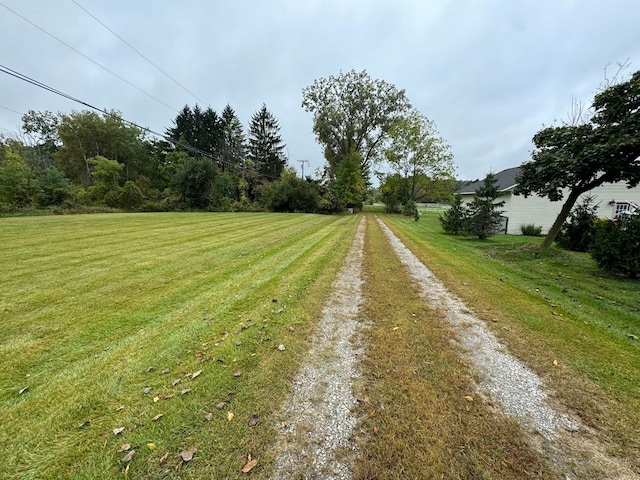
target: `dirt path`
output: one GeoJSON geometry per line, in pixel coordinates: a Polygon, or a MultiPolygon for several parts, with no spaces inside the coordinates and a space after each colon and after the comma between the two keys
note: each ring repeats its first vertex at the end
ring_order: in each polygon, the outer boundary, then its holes
{"type": "Polygon", "coordinates": [[[350,251],[333,285],[333,292],[325,308],[305,364],[298,376],[291,396],[286,402],[281,416],[280,433],[277,444],[278,453],[273,479],[348,479],[352,478],[350,465],[356,454],[356,446],[351,437],[356,424],[356,417],[351,413],[356,401],[351,388],[352,381],[358,377],[357,360],[360,350],[353,338],[360,325],[358,315],[362,299],[361,289],[362,283],[361,275],[366,217],[362,217],[350,251]]]}
{"type": "Polygon", "coordinates": [[[585,426],[553,405],[546,392],[543,383],[535,373],[507,352],[505,346],[501,344],[483,322],[472,314],[463,302],[452,295],[424,264],[405,246],[381,220],[376,218],[395,252],[417,283],[421,286],[423,295],[429,304],[444,311],[447,321],[454,326],[458,335],[458,340],[477,369],[479,376],[478,391],[490,402],[497,400],[499,411],[517,419],[531,435],[530,442],[554,464],[565,475],[565,479],[638,479],[637,475],[621,460],[608,456],[604,447],[585,426]]]}

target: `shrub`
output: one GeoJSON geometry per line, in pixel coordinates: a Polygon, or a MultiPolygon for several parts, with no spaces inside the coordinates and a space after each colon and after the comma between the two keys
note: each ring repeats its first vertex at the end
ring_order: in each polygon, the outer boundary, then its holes
{"type": "Polygon", "coordinates": [[[520,226],[520,228],[522,235],[527,236],[540,236],[543,227],[537,226],[534,224],[524,224],[520,226]]]}
{"type": "Polygon", "coordinates": [[[615,221],[607,220],[603,222],[598,222],[590,252],[593,259],[599,267],[610,272],[627,276],[631,278],[636,278],[640,272],[640,215],[625,215],[615,221]]]}
{"type": "Polygon", "coordinates": [[[561,247],[568,250],[587,252],[590,246],[594,239],[595,231],[595,222],[597,218],[596,213],[598,206],[593,204],[594,198],[589,196],[584,199],[582,203],[576,206],[571,212],[556,239],[556,243],[561,247]]]}
{"type": "Polygon", "coordinates": [[[465,226],[467,214],[467,210],[462,201],[462,197],[459,195],[455,195],[453,205],[443,213],[445,215],[441,215],[439,219],[442,227],[446,233],[450,233],[456,235],[463,232],[465,226]]]}

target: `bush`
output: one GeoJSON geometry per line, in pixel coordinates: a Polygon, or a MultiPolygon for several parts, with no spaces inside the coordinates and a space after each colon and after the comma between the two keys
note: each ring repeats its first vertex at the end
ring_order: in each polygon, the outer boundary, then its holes
{"type": "Polygon", "coordinates": [[[627,276],[631,278],[636,278],[640,272],[640,215],[624,215],[616,221],[607,220],[603,222],[598,222],[595,231],[594,239],[590,251],[592,257],[599,267],[610,272],[627,276]]]}
{"type": "Polygon", "coordinates": [[[571,212],[568,219],[564,224],[556,239],[556,243],[561,247],[568,250],[585,252],[589,250],[591,244],[594,240],[597,205],[593,205],[593,197],[586,197],[583,202],[575,207],[571,212]]]}
{"type": "Polygon", "coordinates": [[[524,224],[520,226],[520,228],[522,235],[527,236],[540,236],[543,227],[537,226],[534,224],[524,224]]]}
{"type": "Polygon", "coordinates": [[[462,197],[459,195],[455,195],[454,202],[451,207],[444,212],[444,215],[439,218],[442,227],[446,233],[450,233],[456,235],[463,232],[465,229],[467,214],[467,210],[462,201],[462,197]]]}

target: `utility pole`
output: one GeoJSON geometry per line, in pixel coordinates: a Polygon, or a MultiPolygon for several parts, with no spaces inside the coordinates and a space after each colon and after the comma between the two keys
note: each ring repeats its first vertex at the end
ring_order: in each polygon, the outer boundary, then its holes
{"type": "Polygon", "coordinates": [[[301,162],[301,171],[302,177],[301,177],[304,181],[304,163],[309,164],[309,161],[307,160],[297,160],[300,164],[301,162]]]}

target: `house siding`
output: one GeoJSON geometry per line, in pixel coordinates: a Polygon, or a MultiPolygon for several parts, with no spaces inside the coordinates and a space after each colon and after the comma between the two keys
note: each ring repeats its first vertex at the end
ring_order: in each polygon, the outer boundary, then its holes
{"type": "MultiPolygon", "coordinates": [[[[532,224],[542,227],[542,233],[546,235],[553,224],[562,207],[563,201],[552,202],[545,198],[534,195],[527,197],[514,195],[510,192],[504,192],[497,201],[505,201],[503,216],[508,217],[508,234],[521,234],[520,226],[526,224],[532,224]]],[[[594,204],[598,204],[597,217],[613,219],[615,205],[609,205],[610,201],[621,202],[632,202],[640,205],[640,186],[629,190],[624,182],[619,182],[612,184],[606,184],[594,189],[580,197],[577,204],[581,203],[586,196],[590,195],[594,197],[594,204]]],[[[463,195],[463,203],[470,203],[473,199],[473,195],[463,195]]],[[[569,190],[565,190],[565,200],[569,190]]]]}

